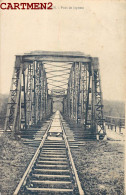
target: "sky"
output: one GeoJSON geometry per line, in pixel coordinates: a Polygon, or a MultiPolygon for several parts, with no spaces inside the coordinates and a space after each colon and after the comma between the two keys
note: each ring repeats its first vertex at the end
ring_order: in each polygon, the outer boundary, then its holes
{"type": "MultiPolygon", "coordinates": [[[[55,9],[51,10],[0,10],[0,93],[5,94],[9,94],[13,69],[15,60],[15,55],[36,50],[51,51],[79,51],[92,56],[93,57],[98,57],[100,69],[103,98],[110,100],[125,100],[125,84],[126,62],[125,54],[126,36],[126,27],[125,23],[126,19],[126,3],[123,1],[86,1],[64,0],[60,1],[56,0],[51,2],[53,2],[55,9]],[[81,7],[84,9],[75,9],[75,7],[81,7]],[[71,5],[72,9],[68,9],[71,5]],[[64,7],[68,8],[64,9],[64,7]]],[[[12,3],[17,1],[11,0],[12,3]]],[[[27,2],[23,0],[22,2],[27,2]]],[[[36,2],[42,1],[38,0],[36,2]]]]}

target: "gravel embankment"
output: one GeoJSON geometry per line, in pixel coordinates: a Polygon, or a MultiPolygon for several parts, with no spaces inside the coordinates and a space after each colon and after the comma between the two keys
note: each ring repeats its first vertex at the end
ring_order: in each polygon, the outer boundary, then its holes
{"type": "Polygon", "coordinates": [[[1,172],[0,181],[0,191],[2,195],[12,195],[19,182],[27,167],[36,149],[32,147],[26,146],[20,141],[13,140],[13,139],[9,137],[11,136],[5,135],[4,132],[0,138],[0,146],[1,150],[0,161],[0,174],[1,172]]]}
{"type": "Polygon", "coordinates": [[[79,176],[82,186],[82,187],[85,191],[85,195],[124,195],[124,144],[120,144],[123,142],[107,141],[88,141],[84,141],[84,146],[80,146],[78,150],[72,149],[72,155],[75,162],[75,165],[78,171],[79,176]]]}
{"type": "MultiPolygon", "coordinates": [[[[124,195],[123,191],[124,189],[124,144],[119,144],[122,142],[106,141],[83,141],[84,145],[79,147],[78,149],[72,148],[72,154],[79,176],[82,186],[85,191],[85,195],[124,195]]],[[[1,191],[0,189],[2,195],[12,195],[16,187],[19,182],[21,177],[26,169],[36,149],[32,147],[24,145],[21,141],[17,141],[12,139],[7,135],[3,134],[0,138],[0,146],[1,150],[0,167],[1,177],[0,175],[1,191]]]]}

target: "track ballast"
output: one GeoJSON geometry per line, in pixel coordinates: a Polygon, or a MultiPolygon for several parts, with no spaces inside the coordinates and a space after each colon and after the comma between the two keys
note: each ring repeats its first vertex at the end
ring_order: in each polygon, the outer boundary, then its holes
{"type": "Polygon", "coordinates": [[[62,123],[62,117],[59,111],[57,111],[54,115],[54,116],[50,122],[50,124],[46,131],[40,144],[26,171],[23,176],[14,193],[14,195],[21,194],[45,194],[43,195],[50,194],[50,195],[57,194],[78,194],[83,195],[84,193],[81,186],[71,153],[69,145],[62,123]]]}

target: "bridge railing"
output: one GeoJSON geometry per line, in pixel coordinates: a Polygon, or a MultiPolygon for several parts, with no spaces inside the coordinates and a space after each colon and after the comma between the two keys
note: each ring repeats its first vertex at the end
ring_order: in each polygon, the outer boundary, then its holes
{"type": "Polygon", "coordinates": [[[116,133],[118,128],[119,133],[123,133],[123,129],[125,129],[125,118],[118,117],[108,116],[105,115],[105,123],[108,129],[114,130],[116,133]]]}

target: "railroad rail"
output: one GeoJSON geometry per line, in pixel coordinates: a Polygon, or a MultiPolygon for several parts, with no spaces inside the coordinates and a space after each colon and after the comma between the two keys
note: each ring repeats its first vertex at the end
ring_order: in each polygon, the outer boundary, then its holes
{"type": "Polygon", "coordinates": [[[28,167],[20,181],[14,193],[14,195],[23,194],[45,194],[43,195],[50,194],[77,194],[84,195],[84,192],[81,186],[81,184],[75,167],[70,148],[62,121],[62,117],[59,111],[57,111],[51,120],[49,125],[36,152],[31,161],[28,167]]]}

